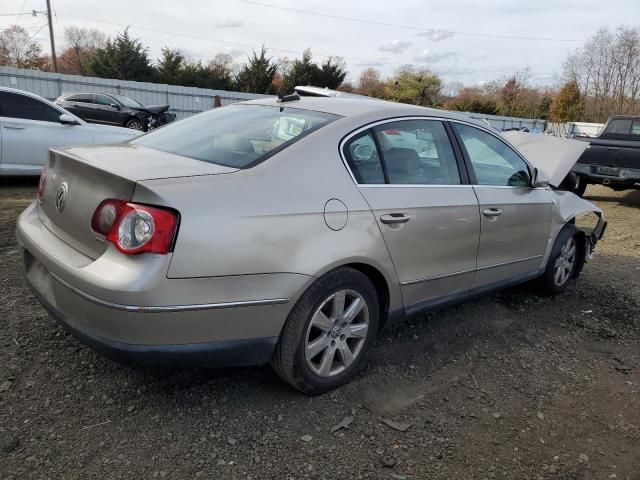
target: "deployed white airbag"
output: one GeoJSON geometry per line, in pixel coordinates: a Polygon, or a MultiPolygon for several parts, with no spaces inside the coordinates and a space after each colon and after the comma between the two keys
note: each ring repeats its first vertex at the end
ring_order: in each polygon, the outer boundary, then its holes
{"type": "Polygon", "coordinates": [[[517,148],[529,162],[534,167],[547,174],[550,180],[550,184],[556,187],[560,185],[584,151],[588,148],[589,144],[586,142],[561,138],[553,136],[515,131],[502,132],[505,139],[517,148]]]}

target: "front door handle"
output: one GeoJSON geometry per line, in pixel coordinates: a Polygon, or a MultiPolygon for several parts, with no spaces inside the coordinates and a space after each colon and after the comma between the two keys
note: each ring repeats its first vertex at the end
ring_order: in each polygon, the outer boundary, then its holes
{"type": "Polygon", "coordinates": [[[484,210],[483,211],[483,215],[487,217],[497,217],[501,215],[503,213],[501,209],[495,208],[489,208],[484,210]]]}
{"type": "Polygon", "coordinates": [[[12,124],[3,124],[3,127],[7,129],[14,129],[18,130],[25,129],[26,127],[22,125],[12,124]]]}
{"type": "Polygon", "coordinates": [[[608,147],[608,151],[613,152],[618,152],[620,150],[619,147],[608,147]]]}
{"type": "Polygon", "coordinates": [[[385,224],[400,224],[408,222],[411,218],[410,216],[403,213],[395,213],[391,214],[387,214],[380,216],[380,221],[385,224]]]}

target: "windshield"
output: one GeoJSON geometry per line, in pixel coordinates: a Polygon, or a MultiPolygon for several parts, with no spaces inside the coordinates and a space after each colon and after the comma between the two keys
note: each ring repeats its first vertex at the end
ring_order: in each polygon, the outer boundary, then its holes
{"type": "Polygon", "coordinates": [[[114,98],[125,107],[135,108],[139,108],[143,106],[142,104],[141,104],[135,100],[129,97],[120,95],[110,95],[114,98]]]}
{"type": "Polygon", "coordinates": [[[307,134],[341,117],[320,112],[273,106],[245,105],[235,105],[226,107],[217,108],[169,125],[132,141],[135,144],[207,162],[235,168],[248,168],[262,161],[293,143],[307,134]]]}

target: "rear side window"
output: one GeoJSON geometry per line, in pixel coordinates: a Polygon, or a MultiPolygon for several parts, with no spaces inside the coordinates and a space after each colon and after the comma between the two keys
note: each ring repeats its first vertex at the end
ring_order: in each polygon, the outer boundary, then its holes
{"type": "Polygon", "coordinates": [[[50,122],[54,122],[58,123],[61,112],[50,106],[34,98],[28,96],[6,92],[0,92],[0,116],[19,119],[33,120],[50,122]]]}
{"type": "Polygon", "coordinates": [[[390,184],[450,185],[459,185],[461,180],[454,152],[444,126],[441,121],[431,120],[406,120],[392,122],[375,127],[374,131],[379,144],[390,184]]]}
{"type": "Polygon", "coordinates": [[[384,174],[379,153],[371,130],[367,130],[352,138],[345,146],[344,151],[346,158],[351,170],[356,178],[357,183],[362,184],[385,184],[385,179],[384,174]]]}
{"type": "Polygon", "coordinates": [[[169,125],[132,141],[131,143],[207,162],[235,168],[249,168],[287,147],[306,135],[341,117],[336,115],[293,108],[252,105],[234,105],[227,107],[217,108],[169,125]]]}
{"type": "Polygon", "coordinates": [[[632,126],[631,131],[631,135],[638,136],[640,136],[640,120],[634,120],[632,126]]]}

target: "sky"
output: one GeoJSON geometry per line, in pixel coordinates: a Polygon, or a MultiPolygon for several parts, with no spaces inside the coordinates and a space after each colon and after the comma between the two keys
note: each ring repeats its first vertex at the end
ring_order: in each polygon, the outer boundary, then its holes
{"type": "MultiPolygon", "coordinates": [[[[296,58],[309,47],[317,60],[322,61],[328,56],[343,56],[353,83],[364,68],[375,67],[386,77],[400,66],[409,63],[430,68],[448,82],[476,85],[528,69],[531,83],[555,85],[561,76],[563,62],[568,53],[578,48],[601,27],[613,29],[622,24],[640,26],[640,0],[532,0],[528,1],[414,0],[377,1],[373,0],[156,0],[152,1],[118,0],[51,0],[54,13],[54,30],[59,51],[64,45],[63,34],[65,26],[95,28],[113,36],[129,24],[131,33],[149,47],[151,58],[157,58],[163,45],[181,49],[187,56],[205,61],[221,51],[231,54],[237,62],[243,62],[252,51],[264,44],[272,57],[296,58]]],[[[46,10],[46,0],[0,0],[0,28],[16,22],[23,25],[48,52],[49,42],[45,16],[11,15],[46,10]]]]}

